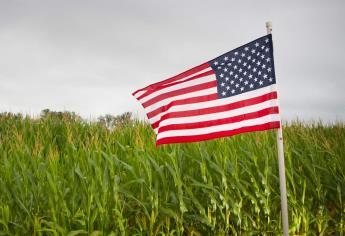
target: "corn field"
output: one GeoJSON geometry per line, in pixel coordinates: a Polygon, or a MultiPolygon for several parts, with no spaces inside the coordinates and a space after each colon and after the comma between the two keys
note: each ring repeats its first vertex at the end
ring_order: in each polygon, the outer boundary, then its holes
{"type": "MultiPolygon", "coordinates": [[[[280,210],[280,194],[275,130],[243,134],[231,137],[197,143],[155,146],[155,135],[146,122],[134,121],[111,130],[96,122],[47,118],[43,119],[2,116],[0,120],[0,235],[225,235],[280,235],[282,230],[280,210]]],[[[345,128],[344,124],[324,125],[317,123],[306,125],[299,121],[284,125],[284,140],[290,231],[290,235],[345,235],[345,128]]]]}

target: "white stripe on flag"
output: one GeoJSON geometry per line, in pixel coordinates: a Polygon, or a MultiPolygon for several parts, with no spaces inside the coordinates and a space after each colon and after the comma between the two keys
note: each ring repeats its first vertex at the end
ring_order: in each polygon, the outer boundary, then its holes
{"type": "Polygon", "coordinates": [[[139,97],[147,91],[145,90],[141,91],[139,91],[133,95],[134,97],[138,99],[138,97],[139,97]]]}
{"type": "Polygon", "coordinates": [[[193,73],[193,74],[183,77],[182,77],[179,79],[175,81],[168,83],[167,84],[167,85],[173,83],[180,81],[182,81],[186,79],[188,79],[192,77],[203,73],[209,71],[213,69],[210,67],[208,67],[204,69],[193,73]]]}
{"type": "Polygon", "coordinates": [[[201,90],[194,92],[187,93],[180,95],[172,97],[167,98],[160,101],[145,108],[145,112],[148,113],[158,108],[166,105],[175,100],[184,99],[192,97],[202,96],[205,95],[209,95],[217,93],[217,87],[212,87],[214,88],[210,88],[202,90],[201,90]]]}
{"type": "Polygon", "coordinates": [[[259,118],[257,118],[243,121],[235,123],[225,124],[216,126],[212,126],[204,128],[191,129],[177,130],[171,130],[164,132],[160,132],[157,136],[157,140],[168,137],[185,136],[190,136],[206,134],[217,132],[221,131],[232,130],[243,127],[265,124],[266,123],[276,121],[280,121],[280,115],[278,114],[270,114],[259,118]]]}

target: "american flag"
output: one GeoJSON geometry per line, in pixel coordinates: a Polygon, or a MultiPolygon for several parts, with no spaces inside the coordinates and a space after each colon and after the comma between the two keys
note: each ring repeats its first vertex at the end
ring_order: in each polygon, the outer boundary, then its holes
{"type": "Polygon", "coordinates": [[[272,36],[268,34],[222,55],[216,58],[173,77],[138,90],[132,94],[141,103],[144,108],[150,123],[157,135],[156,145],[172,143],[192,142],[234,135],[241,133],[271,129],[280,127],[280,118],[278,105],[274,67],[272,36]]]}

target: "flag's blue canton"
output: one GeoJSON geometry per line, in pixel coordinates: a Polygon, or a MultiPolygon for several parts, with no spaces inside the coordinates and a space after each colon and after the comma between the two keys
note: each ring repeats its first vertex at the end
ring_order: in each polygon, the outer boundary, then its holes
{"type": "Polygon", "coordinates": [[[274,84],[276,83],[274,69],[273,52],[272,37],[270,33],[269,35],[259,38],[251,42],[212,60],[209,63],[215,72],[217,80],[217,89],[219,98],[224,98],[237,95],[243,93],[274,84]]]}

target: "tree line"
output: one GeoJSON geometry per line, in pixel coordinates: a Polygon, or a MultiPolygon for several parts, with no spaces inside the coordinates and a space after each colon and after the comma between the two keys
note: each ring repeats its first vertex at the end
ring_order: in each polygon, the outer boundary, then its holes
{"type": "MultiPolygon", "coordinates": [[[[27,115],[24,115],[20,113],[4,112],[0,112],[0,122],[6,120],[12,119],[17,120],[27,119],[34,120],[39,120],[43,121],[48,119],[56,121],[73,122],[91,122],[82,118],[81,116],[74,112],[68,111],[53,111],[49,109],[45,109],[41,111],[39,118],[33,118],[27,115]]],[[[106,114],[106,115],[98,117],[95,122],[109,129],[113,129],[116,127],[124,126],[128,125],[133,124],[134,120],[133,114],[130,112],[126,112],[119,115],[106,114]]]]}

